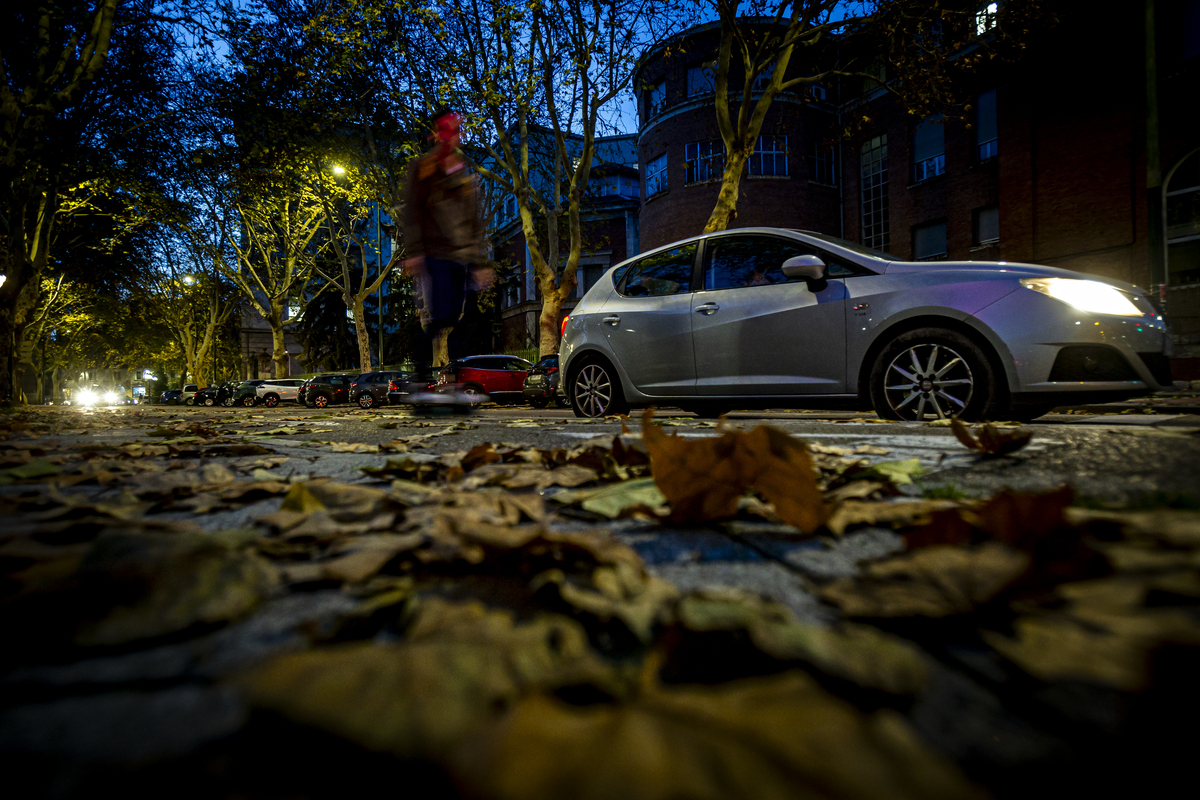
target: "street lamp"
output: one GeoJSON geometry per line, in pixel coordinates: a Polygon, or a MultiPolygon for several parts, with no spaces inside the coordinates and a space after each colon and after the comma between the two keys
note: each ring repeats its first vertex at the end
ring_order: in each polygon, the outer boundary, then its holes
{"type": "Polygon", "coordinates": [[[332,168],[332,172],[336,175],[341,175],[345,173],[345,168],[340,165],[334,165],[332,168]]]}
{"type": "Polygon", "coordinates": [[[196,278],[191,275],[184,275],[182,280],[185,285],[191,285],[196,283],[196,278]]]}

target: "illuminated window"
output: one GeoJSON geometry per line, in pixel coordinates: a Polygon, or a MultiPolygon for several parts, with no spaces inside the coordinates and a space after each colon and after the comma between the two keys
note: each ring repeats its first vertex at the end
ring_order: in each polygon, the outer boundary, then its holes
{"type": "Polygon", "coordinates": [[[976,35],[981,36],[990,30],[995,27],[998,14],[998,2],[993,2],[985,5],[975,12],[975,23],[976,35]]]}

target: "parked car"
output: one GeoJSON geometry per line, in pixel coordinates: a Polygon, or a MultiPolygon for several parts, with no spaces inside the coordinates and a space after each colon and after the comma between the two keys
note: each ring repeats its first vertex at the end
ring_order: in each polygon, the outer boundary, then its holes
{"type": "Polygon", "coordinates": [[[193,404],[210,407],[218,404],[227,406],[232,404],[230,403],[236,383],[228,383],[207,387],[196,393],[193,398],[193,404]]]}
{"type": "Polygon", "coordinates": [[[905,262],[825,234],[759,227],[710,234],[663,246],[617,265],[590,289],[564,322],[559,353],[568,397],[579,416],[596,417],[626,410],[631,405],[669,404],[709,413],[736,407],[776,407],[838,399],[872,407],[884,419],[1030,419],[1064,402],[1099,402],[1148,394],[1171,385],[1165,323],[1139,289],[1121,281],[1044,266],[1001,262],[905,262]]]}
{"type": "Polygon", "coordinates": [[[365,409],[389,403],[390,386],[394,381],[397,385],[399,391],[410,379],[409,373],[398,371],[382,371],[360,374],[351,382],[349,402],[354,403],[365,409]]]}
{"type": "Polygon", "coordinates": [[[350,394],[351,376],[340,374],[323,374],[308,379],[303,388],[302,402],[309,407],[324,408],[331,405],[349,402],[350,394]]]}
{"type": "Polygon", "coordinates": [[[436,383],[440,387],[454,386],[456,390],[469,395],[484,395],[497,402],[520,400],[526,376],[533,365],[525,359],[508,355],[478,355],[455,360],[438,372],[436,383]]]}
{"type": "Polygon", "coordinates": [[[559,359],[557,353],[542,358],[530,369],[524,382],[522,393],[526,401],[535,408],[544,408],[552,402],[566,408],[570,403],[557,393],[560,377],[558,365],[559,359]]]}
{"type": "Polygon", "coordinates": [[[266,381],[261,379],[254,379],[240,382],[234,392],[231,398],[231,405],[240,405],[248,407],[256,405],[259,401],[256,390],[266,381]]]}
{"type": "Polygon", "coordinates": [[[294,402],[297,398],[297,391],[304,380],[296,378],[266,379],[256,390],[256,396],[267,407],[272,408],[284,401],[294,402]]]}
{"type": "MultiPolygon", "coordinates": [[[[416,384],[411,377],[400,379],[392,379],[388,381],[387,400],[390,405],[408,403],[411,388],[416,384]]],[[[429,382],[422,388],[429,391],[435,390],[437,387],[436,379],[429,382]]]]}
{"type": "Polygon", "coordinates": [[[172,405],[176,404],[181,393],[181,390],[174,390],[168,389],[160,393],[158,403],[162,405],[172,405]]]}
{"type": "Polygon", "coordinates": [[[184,384],[179,395],[176,399],[176,404],[194,405],[191,401],[194,396],[201,388],[198,384],[184,384]]]}

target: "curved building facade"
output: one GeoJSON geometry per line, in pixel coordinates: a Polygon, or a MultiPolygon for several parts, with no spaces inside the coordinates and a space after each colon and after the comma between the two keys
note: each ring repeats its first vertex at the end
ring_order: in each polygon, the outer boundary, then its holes
{"type": "MultiPolygon", "coordinates": [[[[638,165],[642,175],[641,246],[645,250],[702,232],[716,203],[724,167],[724,147],[717,125],[713,71],[720,33],[719,22],[690,29],[645,55],[634,74],[640,124],[637,140],[638,165]]],[[[786,93],[776,97],[767,114],[756,147],[740,183],[736,218],[730,221],[729,228],[767,225],[809,229],[840,236],[838,146],[836,136],[837,115],[833,87],[819,86],[810,91],[786,93]]],[[[730,70],[731,103],[741,102],[743,75],[730,70]]],[[[803,67],[793,61],[785,78],[795,77],[803,67]]],[[[755,90],[751,98],[755,103],[762,94],[755,90]]]]}

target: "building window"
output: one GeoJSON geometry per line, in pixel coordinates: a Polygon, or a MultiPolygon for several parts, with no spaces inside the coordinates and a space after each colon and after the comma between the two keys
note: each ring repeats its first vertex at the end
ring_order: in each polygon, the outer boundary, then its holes
{"type": "Polygon", "coordinates": [[[827,92],[825,87],[819,83],[812,83],[807,86],[807,94],[815,100],[820,101],[825,101],[827,98],[827,92]]]}
{"type": "Polygon", "coordinates": [[[715,92],[715,74],[712,68],[706,64],[687,68],[687,97],[692,97],[715,92]]]}
{"type": "Polygon", "coordinates": [[[825,145],[823,141],[817,140],[812,143],[812,148],[809,154],[809,181],[827,185],[836,185],[836,168],[835,151],[833,147],[825,145]]]}
{"type": "Polygon", "coordinates": [[[647,118],[652,117],[658,113],[664,108],[666,99],[666,86],[665,81],[661,81],[646,92],[647,118]]]}
{"type": "Polygon", "coordinates": [[[944,173],[945,169],[943,116],[939,114],[928,118],[916,127],[913,137],[913,181],[918,182],[944,173]]]}
{"type": "Polygon", "coordinates": [[[664,153],[648,163],[646,168],[645,183],[645,190],[647,198],[667,190],[667,154],[664,153]]]}
{"type": "Polygon", "coordinates": [[[788,176],[787,149],[787,136],[760,136],[757,140],[755,150],[748,162],[749,176],[775,176],[784,177],[788,176]]]}
{"type": "Polygon", "coordinates": [[[975,30],[977,36],[981,36],[995,27],[998,14],[998,2],[992,2],[984,5],[977,10],[975,14],[975,30]]]}
{"type": "Polygon", "coordinates": [[[685,183],[693,183],[719,179],[724,168],[725,154],[723,142],[719,139],[685,144],[685,162],[686,174],[685,183]]]}
{"type": "Polygon", "coordinates": [[[936,258],[947,254],[946,222],[938,222],[915,227],[913,233],[913,245],[914,259],[919,260],[936,258]]]}
{"type": "Polygon", "coordinates": [[[887,140],[887,135],[883,134],[863,143],[861,153],[862,242],[866,247],[887,252],[890,246],[889,225],[887,140]]]}
{"type": "Polygon", "coordinates": [[[997,96],[994,88],[979,95],[977,99],[975,118],[976,141],[977,147],[977,158],[980,162],[998,155],[997,96]]]}
{"type": "Polygon", "coordinates": [[[984,245],[999,242],[999,210],[997,204],[973,210],[973,237],[975,245],[984,245]]]}

